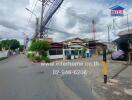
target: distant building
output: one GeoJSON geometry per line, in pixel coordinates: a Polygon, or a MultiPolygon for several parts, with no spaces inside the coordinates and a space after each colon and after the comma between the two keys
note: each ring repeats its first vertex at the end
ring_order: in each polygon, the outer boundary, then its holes
{"type": "Polygon", "coordinates": [[[84,40],[77,37],[78,38],[74,38],[63,41],[62,42],[65,46],[63,50],[64,58],[63,57],[64,61],[66,59],[73,59],[82,57],[83,49],[85,48],[87,52],[87,48],[85,46],[84,40]]]}
{"type": "MultiPolygon", "coordinates": [[[[130,30],[125,30],[118,33],[119,38],[113,41],[113,43],[116,43],[117,45],[125,43],[126,44],[128,44],[128,49],[131,50],[132,50],[132,29],[128,29],[130,30]]],[[[120,49],[120,48],[119,47],[119,49],[120,49]]]]}
{"type": "Polygon", "coordinates": [[[71,38],[73,39],[69,39],[61,42],[56,43],[58,42],[49,42],[51,46],[51,48],[48,53],[50,55],[48,55],[51,60],[63,59],[64,60],[69,59],[73,59],[80,58],[85,56],[86,57],[90,57],[91,55],[96,53],[96,48],[101,47],[99,48],[103,48],[105,46],[106,48],[106,45],[100,42],[92,40],[88,40],[86,41],[85,39],[75,38],[71,38]]]}
{"type": "Polygon", "coordinates": [[[45,39],[40,39],[38,40],[43,40],[49,42],[49,43],[53,43],[53,38],[43,38],[45,39]]]}
{"type": "Polygon", "coordinates": [[[63,59],[63,55],[64,57],[63,53],[63,49],[64,47],[62,43],[58,43],[54,42],[49,44],[51,45],[51,47],[48,53],[50,59],[53,60],[59,59],[63,59]]]}
{"type": "Polygon", "coordinates": [[[117,45],[113,42],[104,42],[102,43],[106,45],[108,50],[112,52],[117,51],[117,45]]]}
{"type": "Polygon", "coordinates": [[[67,39],[69,40],[62,41],[62,43],[68,45],[79,44],[83,44],[84,42],[84,40],[77,37],[78,38],[67,39]]]}

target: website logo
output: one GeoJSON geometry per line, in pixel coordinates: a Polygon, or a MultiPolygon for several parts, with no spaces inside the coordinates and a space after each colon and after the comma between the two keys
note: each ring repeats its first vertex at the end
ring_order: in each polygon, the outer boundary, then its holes
{"type": "Polygon", "coordinates": [[[124,16],[124,10],[125,8],[117,5],[115,6],[109,9],[111,9],[111,16],[124,16]]]}

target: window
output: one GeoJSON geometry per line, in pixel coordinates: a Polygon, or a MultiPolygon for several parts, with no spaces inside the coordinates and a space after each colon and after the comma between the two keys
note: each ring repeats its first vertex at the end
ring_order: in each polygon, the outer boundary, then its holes
{"type": "Polygon", "coordinates": [[[61,49],[51,49],[50,51],[49,49],[49,54],[52,55],[62,55],[63,54],[63,50],[61,49]]]}

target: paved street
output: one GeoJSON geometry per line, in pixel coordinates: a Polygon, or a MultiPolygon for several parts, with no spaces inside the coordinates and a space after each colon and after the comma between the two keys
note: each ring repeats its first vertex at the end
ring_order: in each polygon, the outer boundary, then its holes
{"type": "Polygon", "coordinates": [[[0,100],[95,100],[94,96],[92,94],[90,85],[86,82],[82,76],[73,76],[75,75],[68,76],[68,75],[60,77],[57,77],[52,74],[54,72],[52,72],[54,67],[46,67],[42,66],[39,64],[33,64],[29,62],[27,58],[23,55],[17,55],[0,62],[0,100]]]}

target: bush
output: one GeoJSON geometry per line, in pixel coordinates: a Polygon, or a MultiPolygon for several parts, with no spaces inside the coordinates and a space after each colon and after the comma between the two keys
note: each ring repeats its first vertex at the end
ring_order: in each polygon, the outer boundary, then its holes
{"type": "Polygon", "coordinates": [[[45,61],[46,63],[50,63],[50,59],[46,56],[48,55],[46,54],[43,56],[37,56],[33,53],[28,53],[27,57],[32,61],[34,62],[38,62],[45,61]]]}
{"type": "Polygon", "coordinates": [[[50,48],[50,46],[48,42],[46,41],[37,40],[37,41],[32,42],[30,48],[31,51],[35,51],[41,53],[48,51],[50,48]]]}
{"type": "MultiPolygon", "coordinates": [[[[29,49],[31,51],[37,52],[38,54],[39,55],[32,57],[30,54],[29,56],[31,56],[32,60],[35,61],[39,62],[43,60],[46,62],[50,62],[50,59],[46,56],[48,55],[47,52],[50,48],[50,44],[46,41],[38,40],[33,40],[29,49]]],[[[29,57],[29,58],[30,58],[31,57],[29,57]]]]}
{"type": "Polygon", "coordinates": [[[38,62],[42,61],[41,57],[40,56],[36,56],[32,59],[36,61],[34,62],[38,62]]]}
{"type": "Polygon", "coordinates": [[[35,54],[31,53],[28,53],[27,57],[32,61],[35,62],[36,61],[35,58],[35,54]]]}
{"type": "Polygon", "coordinates": [[[43,59],[46,63],[50,63],[50,59],[48,57],[42,56],[42,61],[43,59]]]}
{"type": "Polygon", "coordinates": [[[30,58],[34,57],[36,55],[32,53],[28,53],[27,57],[30,58]]]}

